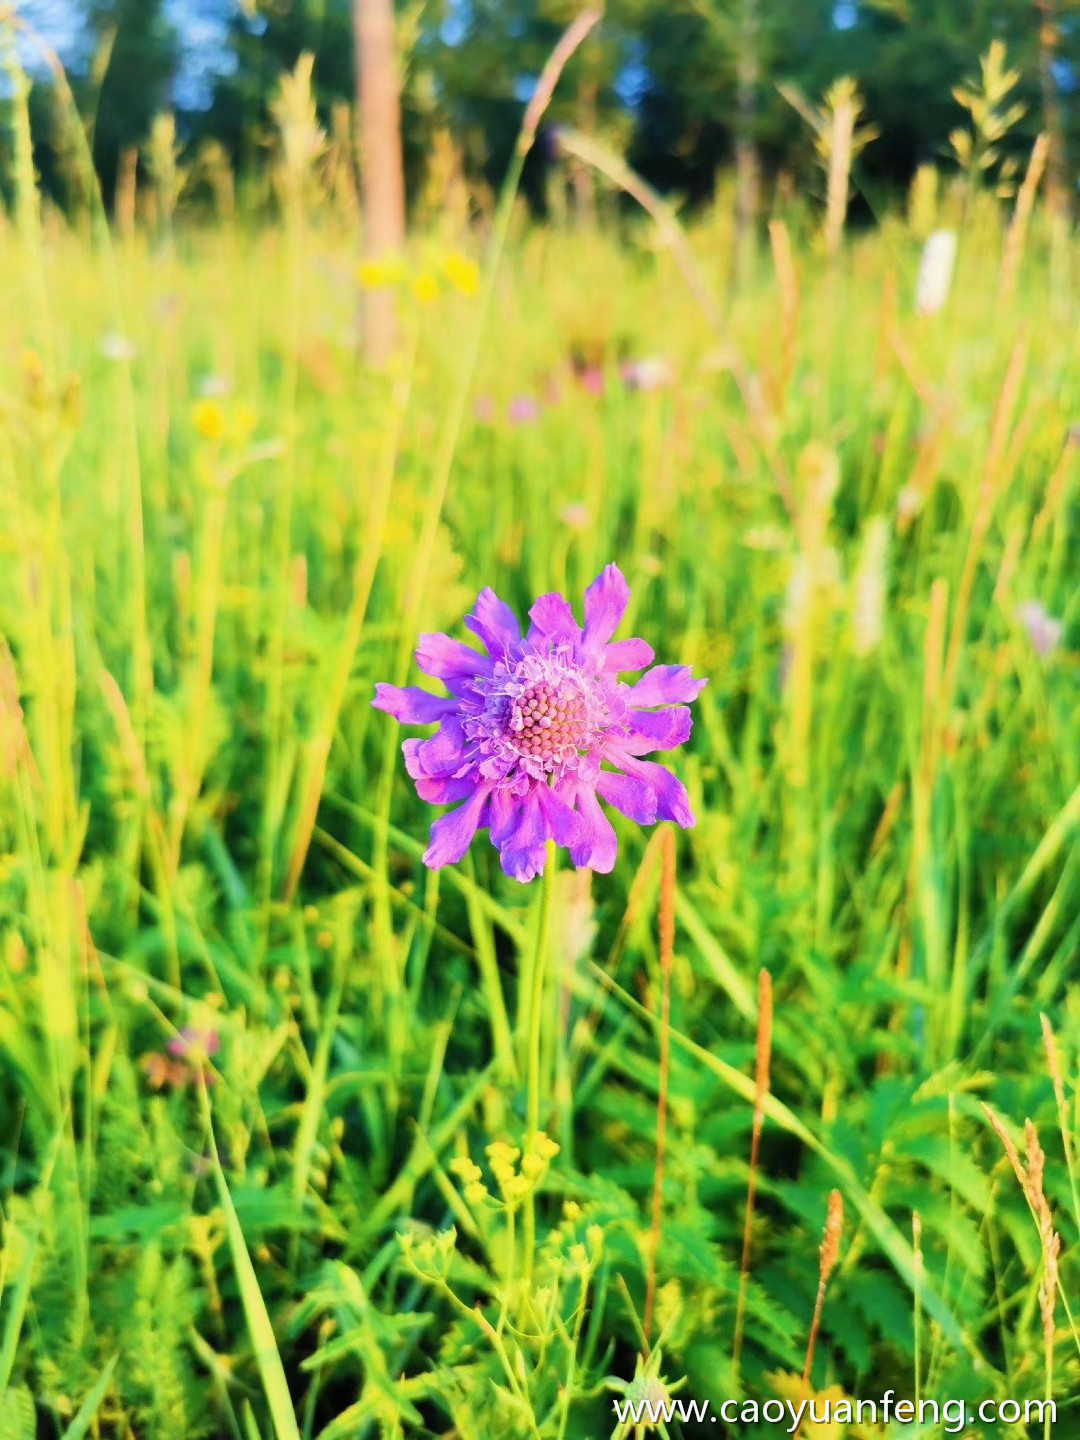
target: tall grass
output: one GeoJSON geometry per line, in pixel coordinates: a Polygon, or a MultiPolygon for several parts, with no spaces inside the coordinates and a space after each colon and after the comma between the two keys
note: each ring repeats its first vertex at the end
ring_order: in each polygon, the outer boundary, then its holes
{"type": "MultiPolygon", "coordinates": [[[[418,236],[396,283],[407,340],[396,370],[374,375],[356,361],[357,239],[307,171],[285,192],[283,225],[176,222],[109,241],[38,207],[21,129],[18,212],[0,231],[0,633],[0,928],[0,1433],[124,1436],[597,1435],[612,1433],[611,1390],[653,1384],[714,1401],[809,1391],[1038,1399],[1051,1383],[1067,1428],[1080,1351],[1067,1299],[1075,1293],[1080,774],[1076,305],[1051,291],[1048,223],[1029,188],[1011,247],[992,204],[968,203],[953,296],[937,316],[913,313],[919,240],[898,217],[822,255],[806,208],[775,216],[755,285],[721,307],[723,212],[682,230],[665,211],[601,232],[532,227],[506,203],[484,299],[446,244],[418,236]],[[429,816],[408,789],[391,726],[368,705],[375,680],[404,676],[417,630],[452,629],[486,583],[521,609],[551,587],[575,596],[609,558],[632,579],[631,629],[710,678],[681,767],[699,818],[676,852],[622,823],[616,872],[547,896],[547,976],[529,970],[537,896],[503,879],[483,841],[464,865],[435,875],[419,863],[429,816]],[[1036,1228],[979,1103],[1042,1136],[1036,1228]],[[843,1246],[816,1261],[826,1215],[846,1217],[843,1246]],[[661,384],[633,389],[621,367],[648,358],[661,384]],[[1036,600],[1061,633],[1023,622],[1036,600]]],[[[579,141],[576,152],[633,194],[634,178],[579,141]]]]}

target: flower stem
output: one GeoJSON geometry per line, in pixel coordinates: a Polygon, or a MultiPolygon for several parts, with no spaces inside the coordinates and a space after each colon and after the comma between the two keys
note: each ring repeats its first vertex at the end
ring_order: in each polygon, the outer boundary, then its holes
{"type": "MultiPolygon", "coordinates": [[[[547,964],[547,942],[549,933],[557,855],[555,844],[549,840],[543,875],[534,945],[530,969],[527,976],[527,1008],[525,1012],[526,1050],[526,1146],[540,1128],[541,1088],[541,1027],[547,964]]],[[[524,1251],[523,1280],[526,1294],[532,1272],[535,1243],[535,1219],[534,1196],[531,1188],[523,1201],[523,1239],[524,1251]]]]}
{"type": "Polygon", "coordinates": [[[529,981],[527,1072],[527,1131],[534,1134],[539,1127],[540,1093],[540,1043],[544,988],[546,976],[546,955],[556,864],[556,850],[553,842],[548,842],[548,852],[542,879],[539,913],[529,981]]]}

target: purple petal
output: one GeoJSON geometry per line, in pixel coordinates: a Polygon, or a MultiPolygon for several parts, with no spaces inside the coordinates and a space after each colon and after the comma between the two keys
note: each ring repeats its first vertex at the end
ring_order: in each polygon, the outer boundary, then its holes
{"type": "Polygon", "coordinates": [[[373,707],[388,713],[404,724],[429,724],[438,722],[456,708],[455,700],[433,695],[417,687],[401,688],[387,683],[377,683],[375,697],[372,703],[373,707]]]}
{"type": "Polygon", "coordinates": [[[538,598],[528,613],[532,622],[527,639],[532,640],[542,637],[556,644],[575,643],[581,638],[581,631],[574,618],[570,605],[564,597],[555,592],[538,598]]]}
{"type": "MultiPolygon", "coordinates": [[[[657,763],[633,758],[625,749],[612,757],[616,763],[622,765],[632,783],[643,785],[652,792],[654,799],[654,818],[658,820],[670,820],[685,828],[693,828],[695,821],[685,788],[679,780],[663,766],[657,763]]],[[[601,779],[608,778],[605,772],[601,779]]]]}
{"type": "Polygon", "coordinates": [[[439,805],[452,804],[467,798],[476,787],[476,778],[472,774],[460,777],[444,776],[421,776],[416,779],[416,790],[419,798],[427,803],[439,805]]]}
{"type": "Polygon", "coordinates": [[[509,817],[500,816],[500,823],[492,832],[493,843],[498,832],[501,867],[508,876],[522,882],[530,881],[543,871],[546,856],[547,822],[538,792],[540,785],[535,785],[526,795],[515,803],[509,817]]]}
{"type": "Polygon", "coordinates": [[[436,734],[429,739],[421,741],[415,752],[415,757],[421,774],[426,777],[451,775],[466,763],[466,739],[461,721],[455,715],[444,720],[436,734]]]}
{"type": "Polygon", "coordinates": [[[546,784],[540,783],[537,788],[537,794],[544,816],[548,837],[554,839],[559,846],[570,848],[578,843],[582,835],[582,825],[572,807],[546,784]]]}
{"type": "Polygon", "coordinates": [[[602,809],[592,788],[587,785],[578,785],[576,789],[576,801],[580,830],[579,839],[569,847],[571,858],[576,868],[590,868],[599,873],[609,873],[614,869],[617,853],[617,838],[614,830],[602,809]]]}
{"type": "Polygon", "coordinates": [[[517,822],[517,811],[521,801],[506,789],[498,788],[492,791],[489,822],[490,841],[499,850],[513,831],[517,822]]]}
{"type": "Polygon", "coordinates": [[[519,641],[521,637],[520,625],[511,608],[496,595],[492,589],[486,587],[478,596],[473,612],[465,618],[464,625],[479,637],[491,655],[501,658],[510,646],[519,641]]]}
{"type": "Polygon", "coordinates": [[[626,697],[627,703],[634,708],[687,703],[695,699],[707,683],[707,679],[694,679],[689,666],[661,665],[649,670],[630,690],[626,697]]]}
{"type": "Polygon", "coordinates": [[[584,643],[583,648],[591,651],[608,642],[620,624],[629,600],[629,585],[616,565],[610,563],[586,590],[584,611],[585,615],[584,643]]]}
{"type": "Polygon", "coordinates": [[[637,671],[651,664],[656,655],[653,649],[643,640],[636,637],[608,644],[604,649],[604,669],[608,672],[614,674],[637,671]]]}
{"type": "Polygon", "coordinates": [[[417,738],[408,738],[402,744],[402,752],[404,757],[407,774],[416,781],[426,777],[420,761],[418,754],[420,747],[424,742],[417,738]]]}
{"type": "Polygon", "coordinates": [[[599,796],[628,818],[641,825],[651,825],[657,820],[657,795],[655,789],[642,779],[614,771],[602,771],[596,789],[599,796]]]}
{"type": "Polygon", "coordinates": [[[431,828],[430,843],[422,857],[425,865],[434,870],[460,861],[466,852],[482,820],[489,794],[489,787],[484,786],[477,789],[465,804],[436,820],[431,828]]]}
{"type": "Polygon", "coordinates": [[[441,680],[454,693],[460,693],[461,688],[479,675],[489,675],[492,670],[492,661],[472,648],[441,633],[421,634],[415,656],[418,666],[424,673],[441,680]]]}
{"type": "Polygon", "coordinates": [[[633,755],[642,755],[658,750],[669,750],[687,742],[692,730],[691,711],[685,705],[657,711],[631,711],[629,719],[631,733],[628,739],[619,738],[619,749],[633,755]]]}

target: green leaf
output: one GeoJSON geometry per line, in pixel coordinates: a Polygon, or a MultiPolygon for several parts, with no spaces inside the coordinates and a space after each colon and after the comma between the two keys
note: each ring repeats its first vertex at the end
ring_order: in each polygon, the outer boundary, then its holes
{"type": "Polygon", "coordinates": [[[83,1440],[95,1418],[105,1394],[120,1353],[116,1352],[105,1366],[91,1390],[87,1395],[71,1423],[64,1433],[63,1440],[83,1440]]]}
{"type": "Polygon", "coordinates": [[[199,1092],[210,1148],[210,1158],[226,1223],[226,1232],[249,1333],[268,1404],[277,1440],[300,1440],[300,1434],[284,1369],[272,1326],[245,1241],[240,1221],[221,1166],[213,1131],[211,1106],[205,1083],[200,1083],[199,1092]]]}

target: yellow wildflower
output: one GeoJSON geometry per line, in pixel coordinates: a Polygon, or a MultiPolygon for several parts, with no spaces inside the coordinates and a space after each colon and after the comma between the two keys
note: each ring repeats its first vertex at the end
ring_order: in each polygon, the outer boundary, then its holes
{"type": "Polygon", "coordinates": [[[414,277],[412,288],[414,297],[418,303],[425,305],[433,303],[438,298],[439,292],[438,282],[434,274],[426,270],[420,272],[414,277]]]}
{"type": "Polygon", "coordinates": [[[400,262],[390,256],[378,259],[368,259],[361,261],[357,268],[356,277],[361,286],[367,290],[391,287],[401,278],[400,262]]]}
{"type": "Polygon", "coordinates": [[[482,1171],[469,1157],[456,1157],[450,1161],[449,1167],[450,1171],[467,1184],[473,1184],[479,1182],[482,1178],[482,1171]]]}
{"type": "Polygon", "coordinates": [[[192,423],[197,433],[205,440],[215,442],[222,438],[225,428],[225,419],[223,409],[215,400],[203,399],[196,403],[192,412],[192,423]]]}
{"type": "Polygon", "coordinates": [[[459,252],[452,252],[443,259],[442,270],[446,281],[461,294],[472,298],[478,294],[480,286],[480,271],[475,261],[459,252]]]}

